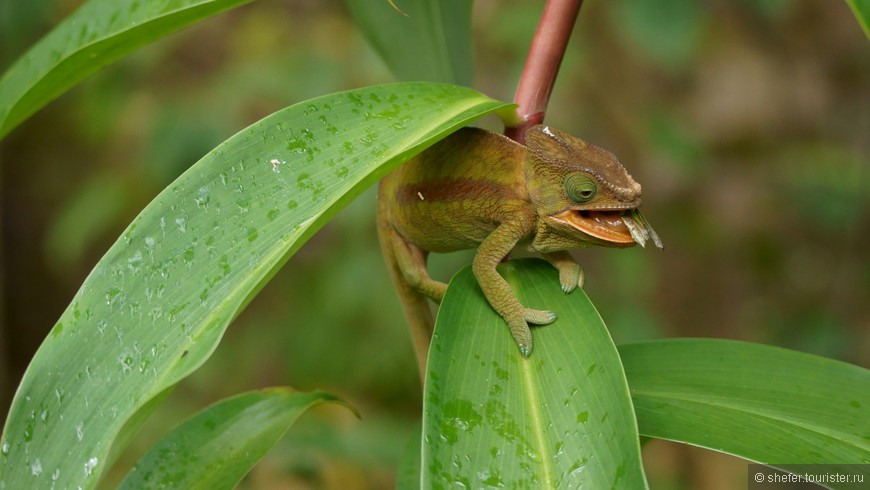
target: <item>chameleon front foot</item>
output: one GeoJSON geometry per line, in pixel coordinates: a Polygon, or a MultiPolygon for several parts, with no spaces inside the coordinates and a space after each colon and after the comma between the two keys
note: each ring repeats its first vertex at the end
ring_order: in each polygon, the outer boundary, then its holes
{"type": "Polygon", "coordinates": [[[570,293],[578,287],[582,288],[585,281],[585,276],[581,267],[575,263],[560,267],[559,270],[560,280],[560,284],[563,292],[566,294],[570,293]]]}
{"type": "Polygon", "coordinates": [[[542,254],[544,258],[550,262],[559,271],[559,280],[562,291],[566,294],[570,293],[578,287],[582,288],[584,284],[584,273],[580,265],[575,262],[571,255],[563,251],[542,254]]]}
{"type": "Polygon", "coordinates": [[[528,357],[532,351],[533,344],[532,342],[531,331],[528,324],[525,320],[516,320],[518,321],[509,322],[508,326],[509,326],[511,334],[515,341],[521,353],[524,357],[528,357]]]}
{"type": "Polygon", "coordinates": [[[538,325],[546,325],[554,322],[557,318],[556,314],[550,311],[544,310],[539,310],[528,308],[524,308],[524,318],[525,322],[538,325]]]}

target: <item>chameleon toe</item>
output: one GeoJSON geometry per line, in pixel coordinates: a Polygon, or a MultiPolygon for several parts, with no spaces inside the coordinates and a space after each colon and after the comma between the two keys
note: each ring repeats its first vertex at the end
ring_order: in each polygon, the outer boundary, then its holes
{"type": "Polygon", "coordinates": [[[520,320],[509,324],[511,334],[523,356],[528,357],[530,354],[533,346],[531,332],[528,325],[525,321],[520,320]]]}
{"type": "Polygon", "coordinates": [[[524,308],[524,317],[526,322],[537,325],[546,325],[554,322],[557,318],[556,314],[553,312],[545,310],[539,310],[528,308],[524,308]]]}

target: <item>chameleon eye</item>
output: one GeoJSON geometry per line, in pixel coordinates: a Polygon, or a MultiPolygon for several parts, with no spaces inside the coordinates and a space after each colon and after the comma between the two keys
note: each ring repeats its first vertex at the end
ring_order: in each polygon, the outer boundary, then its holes
{"type": "Polygon", "coordinates": [[[567,196],[576,202],[581,203],[587,202],[595,196],[597,189],[595,182],[588,177],[578,174],[567,175],[563,182],[567,196]]]}

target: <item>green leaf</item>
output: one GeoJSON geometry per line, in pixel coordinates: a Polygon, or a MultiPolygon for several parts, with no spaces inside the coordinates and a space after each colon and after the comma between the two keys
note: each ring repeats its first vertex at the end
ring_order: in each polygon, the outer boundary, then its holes
{"type": "Polygon", "coordinates": [[[860,367],[816,356],[763,345],[715,339],[673,339],[620,346],[620,351],[634,402],[641,434],[705,447],[766,464],[863,464],[870,463],[870,371],[860,367]]]}
{"type": "Polygon", "coordinates": [[[207,17],[246,3],[252,0],[169,0],[157,2],[142,0],[91,0],[67,18],[34,46],[9,68],[0,80],[0,139],[33,113],[86,77],[134,50],[207,17]]]}
{"type": "Polygon", "coordinates": [[[421,488],[435,488],[646,488],[646,483],[641,464],[638,434],[627,386],[616,349],[597,311],[580,289],[567,296],[561,292],[557,271],[541,260],[521,260],[501,265],[500,271],[526,307],[551,309],[560,317],[553,325],[533,328],[535,348],[529,359],[522,357],[505,324],[485,300],[469,267],[463,270],[452,281],[440,309],[430,352],[424,394],[421,488]]]}
{"type": "Polygon", "coordinates": [[[125,478],[119,488],[132,490],[167,488],[216,490],[233,488],[244,476],[278,441],[295,421],[309,408],[319,403],[341,401],[336,397],[325,392],[301,393],[285,388],[275,388],[241,394],[214,404],[175,428],[150,449],[125,478]]]}
{"type": "Polygon", "coordinates": [[[867,38],[870,39],[870,0],[846,0],[860,26],[861,26],[867,38]]]}
{"type": "Polygon", "coordinates": [[[473,72],[471,32],[471,13],[473,2],[469,0],[395,0],[396,9],[386,0],[346,0],[349,9],[359,27],[399,80],[418,80],[454,83],[467,86],[471,83],[473,72]]]}
{"type": "Polygon", "coordinates": [[[149,400],[191,373],[211,355],[227,326],[278,268],[340,208],[400,163],[473,119],[507,106],[466,88],[440,84],[402,83],[337,93],[302,102],[269,116],[225,141],[193,166],[149,204],[99,262],[34,357],[17,392],[0,443],[0,488],[45,488],[56,480],[58,488],[92,488],[106,467],[111,445],[126,421],[149,400]]]}

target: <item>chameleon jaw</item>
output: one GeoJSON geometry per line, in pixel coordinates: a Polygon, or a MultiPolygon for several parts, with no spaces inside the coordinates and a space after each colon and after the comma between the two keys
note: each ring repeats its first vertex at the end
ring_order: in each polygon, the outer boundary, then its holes
{"type": "Polygon", "coordinates": [[[555,220],[585,234],[598,239],[613,247],[628,247],[636,243],[644,247],[649,239],[657,248],[663,249],[662,241],[638,208],[634,207],[625,209],[567,210],[552,216],[555,220]]]}
{"type": "Polygon", "coordinates": [[[552,216],[552,218],[585,234],[603,241],[611,246],[620,247],[626,247],[634,245],[636,241],[623,218],[627,211],[623,209],[613,210],[576,210],[570,209],[552,216]]]}

